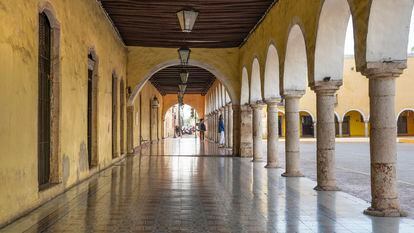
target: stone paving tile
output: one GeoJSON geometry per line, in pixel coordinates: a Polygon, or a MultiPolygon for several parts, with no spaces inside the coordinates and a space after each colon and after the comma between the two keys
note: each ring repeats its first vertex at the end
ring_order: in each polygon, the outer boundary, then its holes
{"type": "MultiPolygon", "coordinates": [[[[164,232],[275,232],[366,232],[393,233],[414,232],[414,221],[406,218],[376,218],[363,215],[362,211],[369,203],[343,192],[317,192],[313,190],[315,183],[307,178],[284,178],[280,176],[283,170],[279,169],[263,169],[264,163],[251,163],[249,159],[225,157],[183,156],[165,156],[153,154],[131,157],[90,180],[79,185],[76,192],[71,190],[0,231],[5,232],[164,232]],[[66,196],[75,196],[71,199],[65,199],[66,196]]],[[[192,141],[186,147],[198,146],[192,141]]]]}

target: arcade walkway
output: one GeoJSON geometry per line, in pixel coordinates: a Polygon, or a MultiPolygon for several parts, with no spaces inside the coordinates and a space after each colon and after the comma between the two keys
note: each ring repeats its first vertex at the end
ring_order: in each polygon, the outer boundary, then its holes
{"type": "Polygon", "coordinates": [[[212,144],[205,142],[202,147],[193,137],[183,139],[169,139],[144,151],[139,155],[128,158],[60,196],[4,229],[0,232],[174,232],[378,232],[382,233],[399,232],[414,232],[414,221],[406,218],[376,218],[363,215],[361,210],[370,205],[364,201],[342,192],[317,192],[312,189],[316,183],[306,178],[284,178],[280,176],[282,169],[264,169],[262,163],[251,163],[249,159],[232,158],[226,155],[226,150],[217,148],[212,144]],[[194,151],[205,151],[195,156],[188,156],[194,151]],[[223,156],[210,156],[212,152],[223,156]],[[181,151],[171,150],[179,147],[181,151]]]}

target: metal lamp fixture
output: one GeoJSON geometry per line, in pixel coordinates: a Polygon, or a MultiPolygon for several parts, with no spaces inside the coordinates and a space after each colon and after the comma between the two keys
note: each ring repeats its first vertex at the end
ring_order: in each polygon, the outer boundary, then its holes
{"type": "Polygon", "coordinates": [[[187,83],[189,75],[189,72],[188,71],[183,69],[180,73],[181,82],[185,84],[187,83]]]}
{"type": "Polygon", "coordinates": [[[187,86],[188,85],[182,84],[180,84],[179,87],[181,93],[184,93],[187,86]]]}
{"type": "Polygon", "coordinates": [[[194,26],[196,20],[198,16],[198,12],[194,10],[182,10],[176,13],[179,21],[182,32],[191,32],[194,26]]]}
{"type": "Polygon", "coordinates": [[[188,65],[188,63],[190,56],[191,50],[187,47],[182,47],[178,49],[179,57],[182,65],[188,65]]]}

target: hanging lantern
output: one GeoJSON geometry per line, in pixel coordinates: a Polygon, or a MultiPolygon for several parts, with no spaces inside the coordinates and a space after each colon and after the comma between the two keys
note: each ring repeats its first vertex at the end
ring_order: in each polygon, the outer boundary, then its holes
{"type": "Polygon", "coordinates": [[[181,82],[185,84],[187,83],[189,75],[189,72],[186,70],[182,70],[180,73],[181,82]]]}
{"type": "Polygon", "coordinates": [[[188,65],[189,60],[191,51],[188,47],[182,47],[178,49],[179,57],[182,65],[188,65]]]}
{"type": "Polygon", "coordinates": [[[185,93],[186,87],[188,85],[182,84],[180,84],[179,87],[181,93],[185,93]]]}
{"type": "Polygon", "coordinates": [[[182,10],[176,13],[179,21],[182,32],[191,32],[194,26],[196,20],[198,16],[198,12],[194,10],[182,10]]]}

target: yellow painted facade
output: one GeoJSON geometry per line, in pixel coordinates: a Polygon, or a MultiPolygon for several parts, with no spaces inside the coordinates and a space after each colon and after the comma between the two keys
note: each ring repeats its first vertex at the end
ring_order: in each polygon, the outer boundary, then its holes
{"type": "Polygon", "coordinates": [[[95,1],[72,0],[68,1],[54,0],[48,1],[60,25],[60,104],[60,130],[60,152],[62,171],[60,175],[61,182],[44,191],[39,192],[37,174],[37,117],[38,95],[38,10],[44,7],[46,1],[36,0],[1,0],[0,5],[0,84],[2,88],[0,102],[1,108],[0,123],[0,225],[39,205],[93,174],[89,171],[86,150],[87,132],[87,64],[88,50],[93,48],[99,58],[98,73],[98,149],[98,170],[108,166],[113,162],[111,148],[112,139],[110,130],[111,120],[111,97],[112,74],[114,71],[119,79],[126,79],[126,49],[118,39],[111,25],[95,1]]]}

